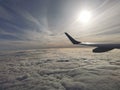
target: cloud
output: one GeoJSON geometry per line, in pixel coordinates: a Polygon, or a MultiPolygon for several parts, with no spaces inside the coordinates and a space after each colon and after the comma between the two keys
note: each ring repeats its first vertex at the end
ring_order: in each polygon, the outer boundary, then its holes
{"type": "MultiPolygon", "coordinates": [[[[73,34],[72,35],[83,41],[94,41],[98,42],[102,41],[106,42],[114,42],[114,40],[116,40],[115,42],[119,42],[119,21],[119,4],[120,2],[117,0],[111,1],[105,0],[107,1],[102,1],[96,0],[91,2],[87,1],[59,1],[49,0],[51,1],[45,0],[44,1],[38,0],[34,1],[34,0],[29,1],[27,0],[26,1],[22,0],[21,1],[17,0],[16,1],[12,0],[11,1],[1,0],[0,7],[0,41],[4,43],[5,41],[18,42],[22,44],[26,41],[31,43],[31,41],[32,41],[37,44],[40,42],[40,46],[44,47],[44,43],[48,47],[65,47],[65,46],[69,47],[70,45],[67,41],[64,36],[64,32],[68,32],[73,34]],[[92,19],[90,24],[86,25],[82,25],[80,22],[76,22],[77,16],[76,18],[77,13],[79,13],[85,7],[92,11],[93,15],[94,18],[92,19]],[[103,37],[101,38],[98,37],[103,37]]],[[[35,46],[31,46],[35,48],[37,47],[35,46]]],[[[24,44],[27,46],[26,47],[30,45],[24,44]]],[[[9,46],[9,45],[10,44],[6,45],[9,46]]]]}
{"type": "Polygon", "coordinates": [[[119,54],[119,50],[114,50],[110,52],[102,54],[97,54],[91,53],[90,49],[81,49],[75,48],[73,49],[40,49],[15,51],[1,52],[0,53],[0,72],[1,70],[0,77],[0,87],[1,89],[12,90],[10,89],[15,90],[18,88],[24,90],[44,89],[49,90],[100,90],[104,90],[108,89],[111,90],[115,90],[120,88],[119,81],[120,83],[119,77],[120,73],[119,72],[120,67],[119,66],[119,54]]]}
{"type": "MultiPolygon", "coordinates": [[[[41,36],[43,32],[44,34],[44,32],[47,33],[49,32],[47,27],[45,24],[47,24],[46,22],[44,23],[45,20],[42,18],[40,18],[44,20],[39,20],[35,15],[35,17],[31,14],[35,14],[33,13],[38,11],[33,11],[32,13],[28,13],[30,12],[26,9],[20,8],[19,6],[13,5],[15,4],[11,2],[13,1],[9,2],[8,0],[7,4],[5,0],[4,3],[3,1],[0,5],[1,5],[1,12],[2,14],[0,19],[1,27],[0,25],[1,29],[1,30],[5,31],[7,33],[11,32],[15,34],[14,35],[12,34],[9,35],[12,37],[16,35],[17,36],[16,40],[18,38],[22,40],[24,40],[28,39],[28,38],[32,40],[33,39],[36,39],[34,38],[35,37],[31,38],[31,34],[29,37],[28,33],[29,33],[33,34],[34,34],[34,31],[35,32],[39,33],[41,36]],[[24,34],[27,37],[23,37],[24,34]],[[32,30],[33,32],[33,33],[32,33],[32,30]]],[[[3,37],[5,36],[3,36],[1,37],[4,39],[7,39],[3,37]]],[[[12,38],[9,39],[12,40],[12,38]]],[[[20,1],[19,3],[21,4],[20,1]]],[[[16,3],[18,3],[17,1],[16,3]]],[[[24,5],[23,7],[25,7],[24,5]]],[[[44,18],[46,18],[45,16],[44,18]]],[[[2,32],[1,34],[3,34],[2,32]]],[[[33,7],[34,9],[34,6],[33,7]]]]}

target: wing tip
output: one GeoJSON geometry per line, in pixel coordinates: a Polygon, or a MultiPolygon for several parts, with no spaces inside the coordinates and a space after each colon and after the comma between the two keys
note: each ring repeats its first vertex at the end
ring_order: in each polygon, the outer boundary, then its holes
{"type": "Polygon", "coordinates": [[[65,33],[65,34],[73,44],[79,44],[82,43],[76,40],[72,37],[66,32],[65,33]]]}

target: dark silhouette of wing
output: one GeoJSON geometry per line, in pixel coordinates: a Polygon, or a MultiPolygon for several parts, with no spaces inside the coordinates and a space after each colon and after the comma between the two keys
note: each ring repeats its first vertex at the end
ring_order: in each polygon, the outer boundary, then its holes
{"type": "Polygon", "coordinates": [[[78,41],[76,40],[67,33],[65,31],[65,34],[73,44],[79,45],[92,46],[97,48],[93,49],[93,52],[96,53],[100,53],[109,51],[116,48],[116,49],[120,49],[120,44],[102,44],[96,43],[84,42],[84,43],[80,41],[78,41]]]}
{"type": "Polygon", "coordinates": [[[65,33],[66,35],[73,44],[79,44],[82,43],[74,39],[67,33],[65,33]]]}

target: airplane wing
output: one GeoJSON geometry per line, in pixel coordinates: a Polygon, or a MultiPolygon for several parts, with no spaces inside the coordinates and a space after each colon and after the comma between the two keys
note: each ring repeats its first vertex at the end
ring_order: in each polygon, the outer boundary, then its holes
{"type": "Polygon", "coordinates": [[[110,44],[105,44],[91,43],[87,42],[83,43],[84,42],[78,41],[76,40],[67,33],[65,31],[65,34],[72,43],[78,45],[91,46],[95,47],[97,48],[93,49],[93,52],[96,53],[100,53],[109,51],[113,49],[114,49],[115,44],[114,46],[114,44],[108,45],[110,44]]]}
{"type": "Polygon", "coordinates": [[[78,41],[73,38],[67,33],[65,32],[66,35],[73,44],[79,44],[82,43],[78,41]]]}

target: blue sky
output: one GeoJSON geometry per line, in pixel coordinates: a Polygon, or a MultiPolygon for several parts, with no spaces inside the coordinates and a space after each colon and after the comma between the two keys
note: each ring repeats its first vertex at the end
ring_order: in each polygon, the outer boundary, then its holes
{"type": "Polygon", "coordinates": [[[108,42],[115,42],[120,43],[120,16],[120,1],[118,0],[0,0],[0,49],[17,49],[32,48],[36,48],[57,47],[65,47],[71,45],[71,44],[67,39],[64,34],[64,32],[68,32],[78,39],[78,40],[87,41],[108,42]],[[78,21],[76,21],[78,17],[76,16],[82,11],[80,10],[84,10],[86,9],[92,12],[93,16],[89,25],[84,25],[78,21]]]}

